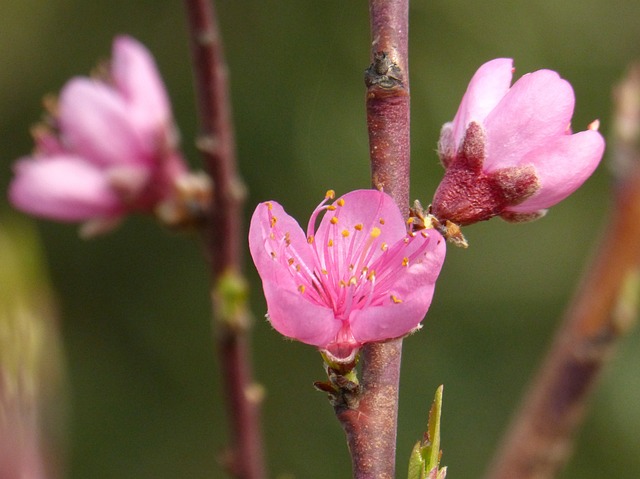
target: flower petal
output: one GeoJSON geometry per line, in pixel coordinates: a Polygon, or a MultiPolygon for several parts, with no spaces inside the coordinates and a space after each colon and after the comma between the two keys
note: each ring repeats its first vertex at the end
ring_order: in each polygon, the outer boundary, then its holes
{"type": "Polygon", "coordinates": [[[400,272],[389,289],[389,297],[383,305],[354,310],[350,318],[351,330],[356,341],[360,343],[379,341],[404,336],[416,328],[427,313],[434,293],[435,284],[445,258],[446,248],[445,242],[441,235],[435,230],[426,230],[426,239],[420,232],[408,246],[404,256],[408,257],[427,242],[426,249],[419,259],[414,261],[400,272]]]}
{"type": "Polygon", "coordinates": [[[334,339],[341,326],[341,322],[335,319],[333,311],[327,306],[311,302],[300,290],[286,262],[275,260],[274,255],[282,254],[280,251],[275,251],[272,245],[274,240],[283,239],[286,233],[295,254],[301,265],[313,271],[314,258],[306,237],[299,225],[277,202],[269,201],[258,205],[251,219],[249,234],[249,245],[251,254],[262,281],[267,305],[269,319],[273,327],[285,336],[323,348],[334,339]],[[274,223],[278,229],[279,238],[269,238],[274,232],[274,223]]]}
{"type": "Polygon", "coordinates": [[[605,142],[601,134],[596,131],[589,130],[570,135],[563,135],[549,145],[539,149],[525,156],[522,161],[523,165],[529,163],[535,166],[537,174],[540,180],[541,188],[530,198],[519,205],[507,208],[507,211],[526,213],[548,208],[566,198],[584,183],[597,167],[602,157],[605,146],[605,142]]]}
{"type": "Polygon", "coordinates": [[[120,36],[115,39],[113,46],[113,55],[111,65],[111,74],[118,89],[131,109],[132,120],[141,128],[149,132],[163,128],[169,123],[171,117],[170,106],[166,91],[155,62],[148,50],[136,40],[128,36],[120,36]]]}
{"type": "Polygon", "coordinates": [[[13,205],[22,211],[43,217],[65,221],[80,221],[102,216],[117,216],[121,211],[120,200],[111,188],[104,174],[99,169],[80,158],[71,156],[48,157],[46,161],[30,158],[21,159],[14,165],[15,175],[9,189],[9,198],[13,205]]]}
{"type": "MultiPolygon", "coordinates": [[[[378,228],[380,232],[376,239],[378,244],[384,243],[391,245],[403,238],[406,232],[406,224],[399,209],[392,198],[385,193],[377,190],[367,189],[369,190],[355,190],[344,195],[333,203],[336,208],[335,212],[327,211],[321,221],[316,234],[316,244],[326,244],[328,238],[339,237],[341,231],[353,232],[359,224],[364,234],[360,236],[366,240],[373,228],[378,228]],[[336,216],[338,221],[334,224],[331,219],[336,216]],[[342,201],[344,206],[338,206],[342,201]]],[[[336,241],[335,246],[338,250],[338,255],[345,258],[348,254],[341,249],[350,243],[342,241],[336,241]]],[[[379,247],[372,256],[372,261],[383,252],[379,247]]]]}
{"type": "Polygon", "coordinates": [[[486,117],[500,101],[508,91],[511,84],[513,72],[513,60],[506,58],[498,58],[483,64],[476,72],[472,78],[464,95],[459,108],[453,120],[453,137],[456,145],[459,145],[465,132],[466,128],[471,121],[483,122],[486,117]]]}
{"type": "Polygon", "coordinates": [[[540,70],[521,77],[487,117],[484,124],[487,136],[487,157],[484,163],[484,171],[491,172],[500,168],[521,165],[524,157],[528,152],[541,148],[556,136],[565,134],[569,127],[574,107],[574,94],[571,85],[555,72],[548,70],[540,70]]]}
{"type": "Polygon", "coordinates": [[[116,91],[101,83],[84,78],[76,78],[69,81],[62,90],[59,103],[59,111],[60,129],[67,148],[100,167],[120,164],[143,163],[147,161],[141,138],[135,128],[125,103],[116,91]]]}

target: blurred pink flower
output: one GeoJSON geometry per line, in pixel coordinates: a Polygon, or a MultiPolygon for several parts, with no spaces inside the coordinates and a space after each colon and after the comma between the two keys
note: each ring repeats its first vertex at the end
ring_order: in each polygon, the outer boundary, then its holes
{"type": "Polygon", "coordinates": [[[172,194],[175,182],[187,169],[177,149],[177,138],[166,92],[152,56],[144,46],[132,38],[121,35],[114,40],[113,55],[107,74],[100,79],[81,77],[71,79],[63,88],[56,104],[50,107],[51,118],[33,130],[37,148],[32,155],[21,159],[14,166],[15,176],[9,188],[9,198],[15,207],[30,214],[62,221],[85,221],[85,233],[99,233],[112,227],[126,214],[137,211],[151,212],[158,203],[172,194]]]}
{"type": "Polygon", "coordinates": [[[318,347],[333,360],[339,362],[352,361],[361,345],[403,336],[418,328],[431,303],[436,281],[445,257],[445,242],[439,233],[433,229],[409,232],[398,207],[387,194],[374,190],[356,190],[327,205],[335,196],[331,190],[312,214],[305,234],[298,224],[278,203],[271,201],[259,204],[252,217],[249,236],[251,254],[262,281],[268,309],[268,317],[273,327],[283,335],[318,347]],[[320,212],[324,214],[316,231],[316,222],[320,212]]]}
{"type": "Polygon", "coordinates": [[[541,70],[523,76],[510,87],[513,71],[511,59],[495,59],[481,66],[471,80],[454,120],[443,126],[439,142],[439,156],[446,169],[446,173],[435,194],[431,211],[436,218],[464,225],[488,219],[497,215],[511,221],[527,221],[543,215],[549,207],[569,196],[592,174],[602,157],[605,145],[604,139],[597,130],[598,122],[593,122],[586,131],[572,134],[570,124],[574,108],[574,94],[570,84],[553,71],[541,70]]]}

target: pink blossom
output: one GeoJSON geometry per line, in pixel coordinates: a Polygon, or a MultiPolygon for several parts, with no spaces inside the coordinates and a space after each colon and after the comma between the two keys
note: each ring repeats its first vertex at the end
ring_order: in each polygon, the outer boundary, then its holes
{"type": "Polygon", "coordinates": [[[176,149],[177,143],[168,97],[152,56],[144,46],[131,37],[116,37],[113,46],[113,55],[106,78],[73,77],[63,88],[56,104],[51,106],[48,121],[34,128],[36,151],[31,155],[21,159],[14,165],[15,177],[10,185],[9,197],[14,206],[30,214],[62,221],[83,221],[88,229],[95,233],[110,228],[126,214],[137,211],[150,212],[163,200],[172,195],[175,182],[186,170],[184,161],[176,149]]]}
{"type": "Polygon", "coordinates": [[[271,201],[259,204],[252,217],[249,236],[251,254],[262,281],[268,309],[268,317],[273,327],[283,335],[318,347],[334,360],[345,362],[352,361],[360,346],[366,343],[401,337],[418,328],[430,305],[436,281],[445,257],[445,243],[439,233],[432,229],[415,232],[409,231],[398,207],[387,194],[374,190],[356,190],[328,204],[335,197],[331,190],[312,214],[305,234],[298,224],[278,203],[271,201]],[[316,230],[316,223],[320,213],[324,214],[316,230]]]}
{"type": "Polygon", "coordinates": [[[523,76],[510,87],[513,71],[511,59],[495,59],[481,66],[471,80],[453,121],[444,125],[441,133],[438,151],[446,173],[433,199],[432,212],[436,218],[463,225],[485,220],[497,215],[512,221],[526,221],[543,215],[549,207],[569,196],[592,174],[602,157],[605,145],[604,139],[597,130],[598,122],[593,122],[586,131],[572,134],[570,124],[574,108],[574,94],[570,84],[553,71],[541,70],[523,76]]]}

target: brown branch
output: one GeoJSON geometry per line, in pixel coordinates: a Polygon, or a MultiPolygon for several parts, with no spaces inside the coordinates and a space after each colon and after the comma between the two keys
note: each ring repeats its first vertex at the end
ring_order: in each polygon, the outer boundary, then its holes
{"type": "Polygon", "coordinates": [[[241,220],[245,191],[237,170],[226,69],[214,8],[210,0],[185,0],[195,75],[197,98],[202,133],[197,142],[214,185],[212,206],[205,236],[213,281],[212,301],[217,333],[218,349],[233,434],[233,446],[226,465],[231,473],[240,479],[260,479],[265,477],[265,472],[259,414],[259,394],[252,378],[248,340],[249,316],[246,306],[246,283],[242,274],[242,250],[246,242],[241,220]]]}
{"type": "MultiPolygon", "coordinates": [[[[372,63],[364,76],[367,89],[366,102],[373,187],[384,191],[392,196],[403,212],[408,215],[409,199],[409,119],[408,34],[408,0],[369,0],[372,42],[371,57],[372,63]]],[[[357,401],[340,403],[335,406],[337,416],[345,430],[352,458],[353,477],[359,479],[392,479],[395,475],[395,463],[398,399],[402,343],[402,338],[382,343],[374,343],[363,346],[362,354],[362,379],[357,401]]]]}
{"type": "Polygon", "coordinates": [[[364,75],[367,88],[366,103],[372,177],[372,184],[375,188],[383,190],[392,196],[400,208],[407,214],[409,205],[410,155],[410,107],[408,57],[408,0],[370,0],[369,5],[372,42],[371,51],[371,65],[364,75]]]}
{"type": "Polygon", "coordinates": [[[631,310],[619,310],[620,302],[631,299],[624,296],[626,283],[637,273],[640,262],[640,154],[638,148],[640,108],[640,70],[636,70],[635,75],[619,89],[617,112],[618,126],[615,140],[617,168],[620,180],[615,193],[615,200],[609,224],[594,261],[566,314],[549,353],[530,389],[486,477],[492,479],[539,479],[552,478],[569,457],[574,433],[585,415],[588,400],[602,368],[610,359],[619,339],[629,328],[634,316],[633,298],[626,304],[631,310]],[[624,137],[620,120],[628,116],[628,93],[635,99],[635,138],[624,137]]]}

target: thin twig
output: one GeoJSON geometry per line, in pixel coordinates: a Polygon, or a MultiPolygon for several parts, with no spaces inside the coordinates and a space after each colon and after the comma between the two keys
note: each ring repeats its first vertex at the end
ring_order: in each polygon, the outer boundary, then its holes
{"type": "Polygon", "coordinates": [[[629,329],[635,318],[634,297],[638,291],[632,290],[631,297],[625,297],[625,287],[631,280],[636,281],[640,261],[640,153],[638,149],[640,109],[640,72],[638,69],[618,91],[616,116],[618,120],[614,149],[619,182],[615,192],[615,199],[609,225],[591,267],[566,314],[549,353],[530,389],[486,477],[490,479],[551,479],[569,458],[573,436],[585,414],[588,400],[602,368],[610,359],[620,337],[629,329]],[[634,118],[635,138],[623,135],[620,120],[634,118]],[[635,100],[636,111],[629,116],[629,93],[635,100]],[[628,307],[620,309],[621,302],[628,307]]]}
{"type": "Polygon", "coordinates": [[[260,396],[252,378],[248,340],[249,316],[246,306],[246,283],[242,274],[242,249],[246,242],[241,221],[245,190],[236,168],[235,147],[227,82],[227,73],[214,8],[210,0],[185,0],[189,28],[202,133],[197,143],[214,185],[213,203],[206,233],[207,246],[213,281],[212,299],[219,354],[233,436],[233,446],[226,463],[230,473],[241,479],[263,479],[265,474],[259,412],[260,396]]]}
{"type": "MultiPolygon", "coordinates": [[[[372,42],[371,53],[371,65],[364,76],[367,89],[366,103],[373,187],[382,190],[391,195],[404,213],[408,215],[409,201],[409,119],[408,34],[408,0],[369,0],[372,42]]],[[[358,400],[353,404],[336,404],[336,413],[346,433],[352,459],[353,477],[357,479],[391,479],[395,477],[395,463],[397,424],[398,398],[402,344],[402,338],[382,343],[374,343],[363,346],[362,354],[362,378],[358,400]]]]}

